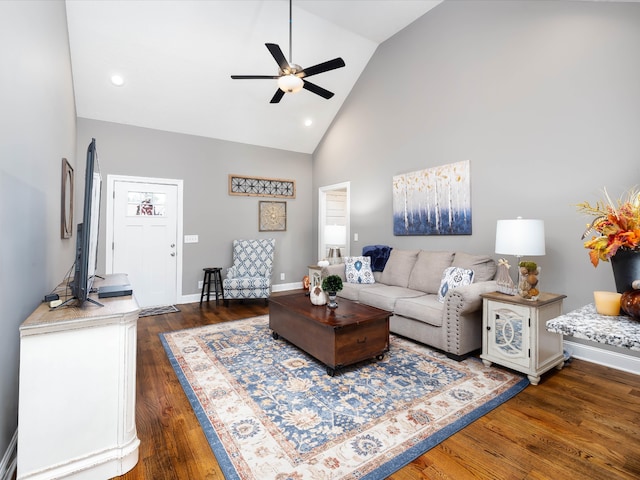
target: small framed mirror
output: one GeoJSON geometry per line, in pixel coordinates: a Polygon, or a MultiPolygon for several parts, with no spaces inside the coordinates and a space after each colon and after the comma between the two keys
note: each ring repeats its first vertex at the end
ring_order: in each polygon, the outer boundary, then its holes
{"type": "Polygon", "coordinates": [[[71,238],[73,231],[73,215],[74,193],[74,170],[68,162],[66,158],[62,158],[62,172],[61,195],[61,239],[71,238]]]}

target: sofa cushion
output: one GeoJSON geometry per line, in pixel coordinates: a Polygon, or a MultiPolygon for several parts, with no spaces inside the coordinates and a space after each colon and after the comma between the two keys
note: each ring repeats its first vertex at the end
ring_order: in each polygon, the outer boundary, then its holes
{"type": "Polygon", "coordinates": [[[429,294],[411,298],[402,298],[397,300],[395,305],[394,314],[399,315],[421,321],[428,324],[438,327],[442,327],[443,305],[439,303],[436,295],[429,294]]]}
{"type": "Polygon", "coordinates": [[[343,283],[346,283],[345,268],[345,264],[339,263],[341,264],[335,264],[321,267],[321,278],[325,278],[330,275],[338,275],[342,279],[343,283]]]}
{"type": "Polygon", "coordinates": [[[363,256],[351,257],[345,257],[345,276],[348,283],[354,283],[365,284],[376,283],[370,265],[371,258],[367,256],[363,256]]]}
{"type": "Polygon", "coordinates": [[[423,292],[413,290],[401,287],[385,285],[378,283],[369,288],[359,289],[359,302],[367,305],[389,311],[394,311],[394,306],[397,300],[401,298],[410,298],[424,295],[423,292]]]}
{"type": "Polygon", "coordinates": [[[438,301],[442,304],[448,291],[457,287],[465,285],[469,285],[473,282],[474,276],[474,271],[470,269],[466,269],[461,267],[449,267],[443,272],[441,284],[438,293],[438,301]]]}
{"type": "Polygon", "coordinates": [[[462,252],[456,252],[451,266],[458,267],[462,267],[468,269],[472,269],[474,272],[474,282],[481,282],[493,280],[495,276],[497,268],[495,260],[487,255],[474,255],[462,252]]]}
{"type": "Polygon", "coordinates": [[[360,292],[365,289],[377,286],[379,284],[361,284],[344,282],[342,290],[338,292],[338,296],[344,298],[354,301],[358,302],[359,300],[360,292]]]}
{"type": "Polygon", "coordinates": [[[419,253],[415,264],[409,278],[408,288],[421,291],[432,294],[437,294],[440,286],[443,273],[445,269],[451,266],[454,256],[454,252],[442,251],[426,251],[422,250],[419,253]]]}
{"type": "Polygon", "coordinates": [[[409,278],[417,258],[419,250],[403,250],[393,249],[390,253],[389,258],[381,275],[380,282],[389,285],[397,286],[406,288],[409,283],[409,278]]]}

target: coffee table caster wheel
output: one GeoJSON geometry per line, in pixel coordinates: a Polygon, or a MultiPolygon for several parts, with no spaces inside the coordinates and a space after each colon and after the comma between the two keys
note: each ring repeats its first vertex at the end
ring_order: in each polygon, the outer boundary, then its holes
{"type": "Polygon", "coordinates": [[[327,374],[331,377],[334,377],[335,373],[335,369],[330,367],[327,367],[326,370],[327,374]]]}
{"type": "Polygon", "coordinates": [[[384,354],[380,354],[376,356],[376,358],[379,362],[380,361],[384,359],[384,354]]]}
{"type": "Polygon", "coordinates": [[[279,338],[279,334],[275,332],[272,332],[272,335],[273,339],[278,340],[279,338]]]}

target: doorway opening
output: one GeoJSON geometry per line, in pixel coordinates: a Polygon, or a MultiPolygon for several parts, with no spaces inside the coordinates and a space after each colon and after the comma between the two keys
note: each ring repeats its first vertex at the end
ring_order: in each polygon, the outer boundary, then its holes
{"type": "Polygon", "coordinates": [[[318,259],[330,259],[330,254],[333,254],[331,262],[341,262],[335,258],[338,253],[340,257],[350,254],[350,181],[322,187],[319,188],[318,259]]]}

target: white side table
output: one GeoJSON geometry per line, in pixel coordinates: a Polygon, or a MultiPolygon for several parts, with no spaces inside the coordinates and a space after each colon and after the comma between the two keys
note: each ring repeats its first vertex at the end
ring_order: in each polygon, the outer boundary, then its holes
{"type": "Polygon", "coordinates": [[[563,346],[563,338],[561,334],[553,333],[546,330],[546,321],[562,314],[562,301],[567,296],[543,292],[535,302],[516,296],[511,296],[497,292],[481,294],[483,301],[483,342],[481,358],[487,367],[495,363],[526,374],[533,386],[539,383],[541,374],[555,367],[560,370],[564,365],[563,346]]]}

